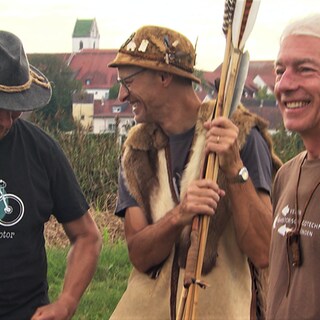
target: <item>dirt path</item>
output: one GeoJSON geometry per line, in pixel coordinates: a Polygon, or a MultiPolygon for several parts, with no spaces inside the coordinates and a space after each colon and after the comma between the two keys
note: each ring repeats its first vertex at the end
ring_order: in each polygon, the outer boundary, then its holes
{"type": "MultiPolygon", "coordinates": [[[[92,215],[97,224],[100,231],[105,237],[107,235],[109,242],[113,243],[120,239],[124,239],[123,221],[119,218],[109,212],[96,212],[92,210],[92,215]]],[[[45,237],[47,246],[52,246],[65,247],[69,245],[69,242],[65,234],[61,225],[56,221],[53,216],[45,226],[45,237]]]]}

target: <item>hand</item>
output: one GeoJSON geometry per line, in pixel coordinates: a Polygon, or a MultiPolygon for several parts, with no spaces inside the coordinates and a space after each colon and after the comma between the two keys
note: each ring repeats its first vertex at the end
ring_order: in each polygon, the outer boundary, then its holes
{"type": "Polygon", "coordinates": [[[66,302],[61,298],[55,302],[38,308],[32,317],[31,320],[70,320],[72,317],[75,311],[70,311],[72,310],[70,309],[75,310],[75,308],[70,308],[66,302]]]}
{"type": "Polygon", "coordinates": [[[237,126],[229,119],[225,117],[219,117],[211,121],[207,121],[204,125],[207,130],[205,151],[208,153],[216,153],[218,157],[220,167],[227,177],[232,177],[236,176],[239,170],[243,165],[240,155],[239,147],[237,137],[238,139],[239,130],[237,126]]]}
{"type": "Polygon", "coordinates": [[[217,206],[221,196],[224,196],[225,192],[215,183],[211,180],[207,179],[203,179],[199,180],[196,180],[191,183],[187,189],[185,194],[179,206],[179,212],[181,221],[183,225],[191,224],[194,216],[200,214],[213,215],[217,206]]]}

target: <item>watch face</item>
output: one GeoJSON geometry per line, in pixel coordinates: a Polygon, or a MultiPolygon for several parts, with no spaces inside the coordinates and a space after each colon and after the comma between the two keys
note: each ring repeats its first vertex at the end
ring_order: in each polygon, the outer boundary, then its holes
{"type": "Polygon", "coordinates": [[[243,167],[239,172],[239,176],[241,180],[241,182],[244,182],[248,180],[249,176],[249,175],[248,171],[246,167],[243,167]]]}

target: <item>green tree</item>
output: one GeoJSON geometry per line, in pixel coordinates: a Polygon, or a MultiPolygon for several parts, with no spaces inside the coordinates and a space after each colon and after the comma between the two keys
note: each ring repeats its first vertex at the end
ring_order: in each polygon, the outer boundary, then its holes
{"type": "Polygon", "coordinates": [[[110,88],[109,92],[109,96],[108,99],[112,100],[117,99],[119,92],[120,88],[120,84],[117,82],[110,88]]]}
{"type": "Polygon", "coordinates": [[[275,101],[275,97],[274,94],[272,94],[268,93],[268,88],[269,87],[265,86],[260,88],[259,89],[256,94],[256,98],[257,100],[270,101],[275,101]]]}
{"type": "Polygon", "coordinates": [[[32,120],[38,123],[44,127],[59,129],[65,131],[67,131],[73,128],[72,107],[72,95],[73,93],[81,90],[82,86],[81,81],[76,80],[72,70],[63,59],[62,57],[55,54],[33,54],[28,57],[30,63],[44,73],[49,80],[52,86],[52,97],[47,106],[32,113],[32,120]]]}
{"type": "Polygon", "coordinates": [[[285,162],[289,160],[305,149],[303,143],[303,142],[299,134],[294,132],[288,132],[282,124],[282,125],[278,131],[272,137],[276,154],[280,157],[283,162],[285,162]]]}

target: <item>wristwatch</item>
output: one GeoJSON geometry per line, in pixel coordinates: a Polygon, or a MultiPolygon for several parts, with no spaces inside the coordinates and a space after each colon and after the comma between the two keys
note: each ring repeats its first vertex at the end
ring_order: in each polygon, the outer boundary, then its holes
{"type": "Polygon", "coordinates": [[[249,178],[249,173],[246,167],[244,165],[239,171],[236,177],[230,179],[229,177],[228,182],[233,183],[241,183],[241,184],[246,182],[249,178]]]}

